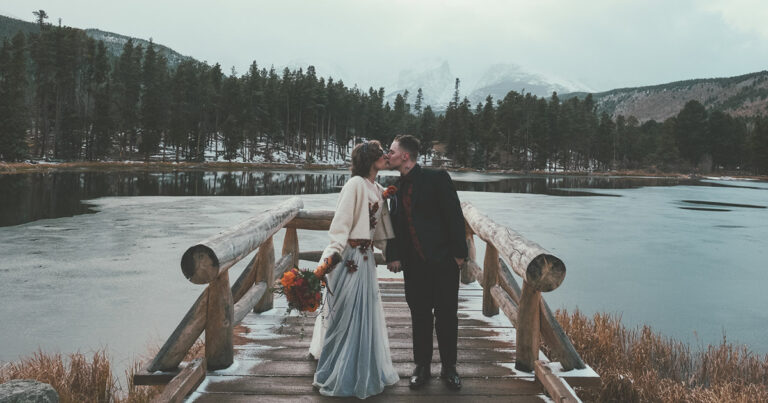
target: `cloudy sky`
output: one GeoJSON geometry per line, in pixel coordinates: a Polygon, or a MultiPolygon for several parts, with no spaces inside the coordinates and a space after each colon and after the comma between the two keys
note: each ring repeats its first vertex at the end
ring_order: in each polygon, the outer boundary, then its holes
{"type": "Polygon", "coordinates": [[[316,64],[320,75],[341,75],[347,84],[355,82],[363,86],[389,86],[403,69],[447,61],[454,74],[470,82],[493,64],[517,64],[529,70],[575,82],[595,91],[624,87],[659,84],[684,79],[732,76],[768,69],[768,0],[539,0],[535,1],[465,0],[179,0],[0,0],[0,14],[31,21],[33,9],[45,9],[54,25],[60,17],[64,25],[85,28],[95,28],[154,41],[201,60],[222,65],[226,71],[233,67],[242,74],[252,62],[274,66],[316,64]]]}

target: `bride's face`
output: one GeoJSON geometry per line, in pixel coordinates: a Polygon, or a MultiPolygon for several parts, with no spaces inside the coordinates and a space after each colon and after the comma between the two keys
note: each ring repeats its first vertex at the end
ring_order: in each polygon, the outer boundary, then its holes
{"type": "Polygon", "coordinates": [[[387,167],[387,161],[385,157],[386,154],[385,154],[382,149],[382,155],[374,162],[373,166],[376,170],[380,171],[386,169],[387,167]]]}

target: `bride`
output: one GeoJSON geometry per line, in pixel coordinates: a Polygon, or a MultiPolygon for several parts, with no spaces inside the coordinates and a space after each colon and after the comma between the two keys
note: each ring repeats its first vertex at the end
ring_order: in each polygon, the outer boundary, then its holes
{"type": "Polygon", "coordinates": [[[313,384],[325,396],[354,396],[362,399],[382,392],[385,386],[394,384],[400,379],[392,364],[383,308],[379,291],[373,245],[383,250],[386,246],[386,240],[395,237],[386,203],[383,199],[383,187],[374,181],[379,171],[387,165],[380,142],[374,140],[359,144],[352,151],[352,177],[341,190],[329,232],[330,243],[323,253],[321,260],[336,253],[341,254],[341,261],[328,277],[328,288],[334,294],[327,293],[324,307],[315,324],[310,352],[318,361],[313,384]]]}

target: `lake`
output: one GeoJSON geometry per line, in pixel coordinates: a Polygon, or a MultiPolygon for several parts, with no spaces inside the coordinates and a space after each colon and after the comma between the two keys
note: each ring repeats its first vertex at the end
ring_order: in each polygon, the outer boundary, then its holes
{"type": "MultiPolygon", "coordinates": [[[[4,256],[0,264],[0,361],[11,361],[36,351],[85,352],[106,346],[119,369],[165,340],[203,288],[184,279],[178,262],[188,246],[294,195],[301,195],[307,209],[333,209],[339,188],[349,177],[345,171],[190,172],[156,173],[114,171],[0,175],[0,243],[4,256]]],[[[579,309],[585,313],[606,312],[619,314],[627,326],[647,324],[664,335],[691,343],[694,349],[722,341],[724,333],[730,342],[747,344],[752,351],[768,354],[768,294],[763,289],[768,280],[768,247],[768,182],[588,176],[524,176],[476,173],[452,173],[461,199],[472,203],[487,215],[543,246],[566,262],[567,276],[560,288],[543,295],[552,308],[579,309]]],[[[300,231],[301,250],[321,250],[328,241],[324,232],[300,231]]],[[[393,184],[398,177],[389,172],[379,178],[383,184],[393,184]]],[[[477,239],[479,261],[483,258],[483,243],[477,239]]],[[[276,250],[282,243],[282,232],[275,236],[276,250]]],[[[232,268],[234,279],[245,262],[232,268]]]]}

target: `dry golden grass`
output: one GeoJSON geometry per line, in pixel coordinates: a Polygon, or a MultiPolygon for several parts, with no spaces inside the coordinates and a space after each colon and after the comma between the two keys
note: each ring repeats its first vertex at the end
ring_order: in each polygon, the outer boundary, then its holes
{"type": "Polygon", "coordinates": [[[79,353],[70,354],[66,359],[60,354],[48,354],[38,351],[30,357],[21,359],[20,361],[6,364],[0,372],[0,383],[13,379],[34,379],[51,385],[58,393],[61,402],[113,402],[118,389],[118,385],[112,373],[110,363],[105,353],[100,351],[93,354],[91,361],[83,354],[79,353]]]}
{"type": "MultiPolygon", "coordinates": [[[[84,354],[78,353],[71,354],[65,357],[57,353],[50,354],[39,351],[28,357],[15,362],[5,364],[0,370],[0,384],[13,379],[34,379],[51,385],[58,392],[61,403],[97,402],[114,403],[143,403],[148,402],[162,391],[162,386],[141,386],[133,384],[133,375],[142,370],[148,356],[134,361],[133,365],[126,371],[127,386],[124,390],[112,371],[110,362],[106,352],[102,350],[94,353],[90,362],[84,354]]],[[[185,361],[204,356],[204,343],[199,339],[192,347],[184,359],[185,361]]]]}
{"type": "Polygon", "coordinates": [[[596,314],[590,318],[578,312],[557,311],[557,318],[584,360],[602,376],[602,388],[596,391],[580,390],[579,394],[585,401],[617,402],[768,402],[768,355],[763,357],[753,354],[744,346],[732,346],[724,339],[721,344],[708,347],[705,351],[692,352],[687,344],[655,334],[647,325],[633,330],[623,327],[620,316],[605,314],[596,314]]]}

